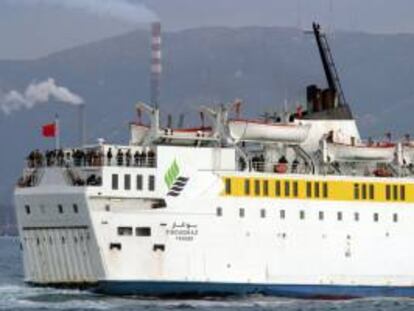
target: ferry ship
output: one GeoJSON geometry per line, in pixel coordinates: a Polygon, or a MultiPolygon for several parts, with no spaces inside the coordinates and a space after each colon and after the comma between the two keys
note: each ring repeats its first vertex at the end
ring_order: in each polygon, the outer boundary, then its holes
{"type": "Polygon", "coordinates": [[[237,295],[256,294],[310,298],[348,298],[370,296],[414,296],[414,253],[410,250],[414,239],[414,144],[408,139],[375,141],[363,141],[342,90],[325,35],[315,23],[313,28],[329,87],[323,91],[315,86],[308,86],[306,109],[269,118],[243,119],[236,111],[239,103],[200,108],[210,121],[210,126],[176,129],[160,126],[160,109],[140,102],[136,108],[149,116],[150,124],[130,123],[131,140],[128,145],[107,144],[103,141],[74,150],[67,149],[45,156],[39,151],[32,153],[15,190],[15,203],[22,249],[25,281],[36,286],[61,286],[90,287],[97,292],[114,295],[190,296],[207,295],[237,295]]]}

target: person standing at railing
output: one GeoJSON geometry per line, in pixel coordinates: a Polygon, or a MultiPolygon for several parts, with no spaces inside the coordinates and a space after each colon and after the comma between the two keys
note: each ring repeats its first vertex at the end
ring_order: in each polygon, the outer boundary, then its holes
{"type": "Polygon", "coordinates": [[[106,156],[107,158],[107,163],[110,167],[111,166],[112,158],[112,152],[111,148],[109,148],[106,156]]]}
{"type": "Polygon", "coordinates": [[[57,158],[58,166],[63,166],[64,162],[64,153],[62,149],[59,149],[57,152],[57,158]]]}
{"type": "Polygon", "coordinates": [[[117,164],[118,166],[122,166],[123,164],[123,154],[121,149],[118,149],[117,156],[117,164]]]}
{"type": "Polygon", "coordinates": [[[103,154],[101,150],[97,150],[95,153],[96,158],[96,162],[95,165],[98,166],[102,166],[102,164],[103,154]]]}
{"type": "Polygon", "coordinates": [[[138,150],[136,151],[135,152],[133,158],[134,156],[134,164],[135,166],[139,166],[140,158],[140,154],[138,150]]]}
{"type": "Polygon", "coordinates": [[[151,148],[148,152],[147,156],[148,160],[148,166],[151,167],[155,167],[155,154],[153,150],[151,148]]]}
{"type": "Polygon", "coordinates": [[[140,153],[139,167],[140,166],[145,166],[146,158],[146,154],[143,149],[140,153]]]}
{"type": "Polygon", "coordinates": [[[131,157],[131,151],[132,150],[128,149],[125,155],[126,165],[128,168],[130,165],[132,155],[131,157]]]}

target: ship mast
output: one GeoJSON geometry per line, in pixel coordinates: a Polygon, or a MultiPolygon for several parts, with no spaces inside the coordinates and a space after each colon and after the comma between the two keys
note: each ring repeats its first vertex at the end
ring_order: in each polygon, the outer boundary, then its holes
{"type": "Polygon", "coordinates": [[[339,77],[327,39],[325,34],[320,31],[320,25],[316,23],[312,23],[313,31],[316,41],[320,55],[325,74],[327,81],[329,89],[335,92],[335,93],[338,98],[338,102],[339,106],[343,106],[347,105],[340,81],[339,77]]]}

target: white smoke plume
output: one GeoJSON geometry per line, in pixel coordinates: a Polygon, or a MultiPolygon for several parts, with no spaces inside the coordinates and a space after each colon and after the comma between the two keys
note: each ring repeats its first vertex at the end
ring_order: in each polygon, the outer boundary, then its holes
{"type": "Polygon", "coordinates": [[[127,0],[8,0],[9,3],[15,5],[28,5],[32,6],[45,5],[70,9],[78,9],[96,15],[106,17],[111,17],[133,23],[144,23],[156,21],[158,20],[157,14],[143,4],[139,3],[134,3],[127,0]]]}
{"type": "Polygon", "coordinates": [[[80,96],[73,93],[68,89],[62,86],[58,86],[53,78],[48,78],[47,80],[36,83],[34,82],[27,86],[27,87],[23,94],[15,90],[10,91],[7,93],[0,93],[0,108],[7,116],[13,112],[23,109],[32,109],[36,104],[46,103],[52,100],[75,105],[83,104],[83,100],[80,96]]]}

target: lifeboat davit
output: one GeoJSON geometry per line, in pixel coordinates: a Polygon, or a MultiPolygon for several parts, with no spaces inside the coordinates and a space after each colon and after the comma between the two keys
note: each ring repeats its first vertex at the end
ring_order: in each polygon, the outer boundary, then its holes
{"type": "Polygon", "coordinates": [[[396,150],[396,145],[393,143],[383,142],[368,144],[360,143],[355,145],[335,142],[328,142],[327,145],[328,150],[328,154],[335,160],[340,161],[371,161],[386,162],[390,162],[394,159],[396,150]]]}
{"type": "Polygon", "coordinates": [[[258,120],[233,119],[229,121],[229,126],[230,134],[234,140],[251,141],[262,141],[290,143],[300,143],[306,140],[311,125],[306,125],[291,123],[270,123],[258,120]]]}
{"type": "Polygon", "coordinates": [[[403,157],[407,164],[408,163],[414,163],[414,142],[410,141],[411,142],[404,143],[403,146],[403,157]]]}

